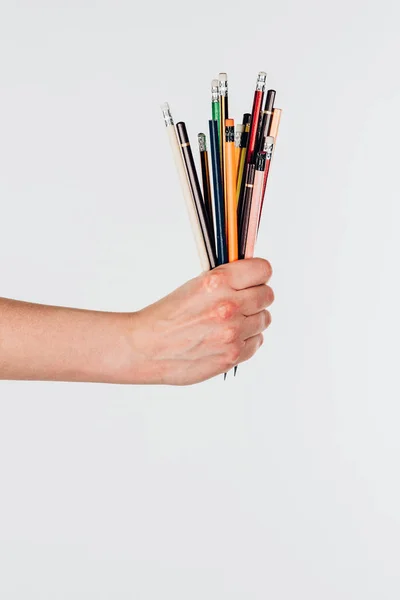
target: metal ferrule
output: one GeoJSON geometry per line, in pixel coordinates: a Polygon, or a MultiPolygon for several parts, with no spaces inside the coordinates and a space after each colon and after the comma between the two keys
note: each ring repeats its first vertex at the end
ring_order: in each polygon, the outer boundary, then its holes
{"type": "Polygon", "coordinates": [[[265,139],[263,149],[266,154],[266,159],[269,160],[271,159],[273,151],[274,139],[273,137],[269,136],[268,135],[265,139]]]}
{"type": "Polygon", "coordinates": [[[216,86],[212,86],[211,88],[212,98],[212,102],[219,102],[219,88],[216,86]]]}
{"type": "Polygon", "coordinates": [[[227,96],[228,92],[228,86],[227,81],[219,81],[219,92],[220,96],[225,97],[227,96]]]}
{"type": "Polygon", "coordinates": [[[229,126],[225,128],[225,140],[227,143],[230,142],[234,142],[235,140],[235,133],[234,128],[233,126],[229,126]]]}
{"type": "Polygon", "coordinates": [[[206,138],[205,134],[201,133],[198,135],[199,150],[200,152],[204,152],[207,150],[206,143],[206,138]]]}
{"type": "Polygon", "coordinates": [[[266,153],[264,152],[260,152],[257,154],[256,161],[256,170],[259,171],[263,171],[265,170],[266,158],[266,153]]]}
{"type": "Polygon", "coordinates": [[[267,75],[265,72],[259,72],[257,79],[256,87],[256,91],[260,91],[263,92],[265,91],[267,75]]]}
{"type": "Polygon", "coordinates": [[[234,139],[236,148],[237,147],[241,147],[241,141],[243,133],[244,132],[236,131],[235,134],[234,139]]]}
{"type": "Polygon", "coordinates": [[[163,117],[165,122],[165,126],[169,126],[174,124],[173,118],[170,111],[169,107],[167,108],[162,108],[163,117]]]}

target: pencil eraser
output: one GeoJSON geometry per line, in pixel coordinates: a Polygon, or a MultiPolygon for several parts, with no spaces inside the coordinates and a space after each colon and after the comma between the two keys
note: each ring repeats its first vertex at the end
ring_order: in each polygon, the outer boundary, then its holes
{"type": "Polygon", "coordinates": [[[227,74],[225,73],[219,73],[219,81],[227,81],[227,74]]]}
{"type": "Polygon", "coordinates": [[[169,111],[169,104],[166,102],[161,105],[161,110],[164,111],[169,111]]]}
{"type": "Polygon", "coordinates": [[[211,83],[211,86],[214,87],[218,87],[219,83],[220,82],[216,79],[213,79],[211,83]]]}

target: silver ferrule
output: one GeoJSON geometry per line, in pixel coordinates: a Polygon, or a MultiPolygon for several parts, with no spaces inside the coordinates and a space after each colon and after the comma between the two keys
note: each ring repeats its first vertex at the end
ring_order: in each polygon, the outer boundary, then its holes
{"type": "Polygon", "coordinates": [[[236,147],[240,147],[242,135],[242,132],[240,131],[235,131],[235,145],[236,147]]]}
{"type": "Polygon", "coordinates": [[[263,147],[264,152],[266,152],[266,160],[270,160],[272,156],[274,143],[274,138],[270,136],[265,137],[264,145],[264,149],[263,147]]]}
{"type": "Polygon", "coordinates": [[[161,108],[162,110],[163,116],[165,123],[166,126],[169,126],[174,125],[173,117],[172,117],[169,106],[168,104],[164,104],[161,108]]]}
{"type": "Polygon", "coordinates": [[[204,152],[207,150],[206,143],[206,138],[205,134],[201,133],[198,135],[199,150],[200,152],[204,152]]]}
{"type": "Polygon", "coordinates": [[[219,81],[219,92],[220,96],[225,97],[227,96],[228,92],[228,85],[227,81],[219,81]]]}
{"type": "Polygon", "coordinates": [[[219,102],[219,90],[218,86],[212,86],[211,90],[212,98],[212,102],[219,102]]]}
{"type": "Polygon", "coordinates": [[[265,72],[259,72],[257,79],[256,87],[256,91],[260,91],[264,92],[265,91],[267,75],[265,72]]]}

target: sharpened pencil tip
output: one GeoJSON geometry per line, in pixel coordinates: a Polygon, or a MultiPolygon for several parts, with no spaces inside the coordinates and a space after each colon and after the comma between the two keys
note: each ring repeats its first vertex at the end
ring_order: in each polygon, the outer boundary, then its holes
{"type": "Polygon", "coordinates": [[[236,365],[234,368],[234,375],[236,378],[236,375],[238,367],[236,365]]]}
{"type": "Polygon", "coordinates": [[[224,373],[224,382],[226,380],[227,374],[228,373],[224,373]]]}

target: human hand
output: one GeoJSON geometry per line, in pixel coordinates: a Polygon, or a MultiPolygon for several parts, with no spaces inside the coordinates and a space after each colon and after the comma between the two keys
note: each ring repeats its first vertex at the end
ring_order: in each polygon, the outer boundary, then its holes
{"type": "Polygon", "coordinates": [[[223,265],[188,282],[161,300],[132,315],[131,346],[135,383],[153,383],[176,385],[188,385],[202,381],[224,372],[253,356],[263,342],[262,332],[269,326],[272,317],[266,309],[274,300],[273,290],[267,284],[273,271],[267,260],[254,258],[223,265]]]}

